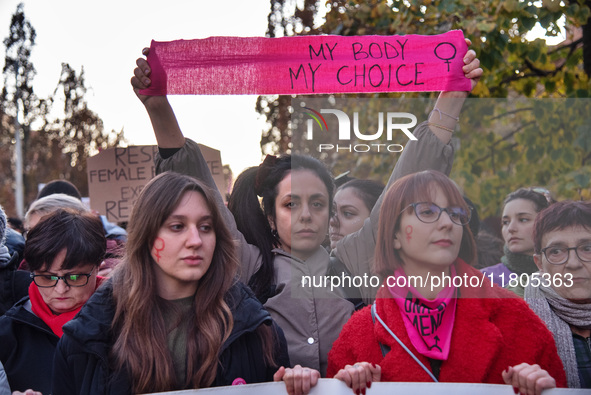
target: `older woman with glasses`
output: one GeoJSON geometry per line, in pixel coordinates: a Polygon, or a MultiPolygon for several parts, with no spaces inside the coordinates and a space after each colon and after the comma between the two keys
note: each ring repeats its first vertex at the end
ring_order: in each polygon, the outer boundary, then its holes
{"type": "Polygon", "coordinates": [[[525,290],[525,300],[544,322],[552,333],[567,376],[567,380],[569,388],[591,388],[591,202],[574,201],[564,201],[554,204],[539,213],[534,224],[534,260],[540,272],[532,274],[531,280],[525,290]]]}
{"type": "Polygon", "coordinates": [[[45,217],[29,232],[24,252],[24,257],[30,268],[33,281],[29,287],[28,296],[16,303],[0,320],[0,360],[4,366],[10,387],[14,391],[24,391],[31,389],[46,394],[51,394],[53,362],[56,346],[63,333],[62,326],[73,318],[94,292],[103,279],[97,276],[98,269],[105,254],[106,240],[100,219],[91,213],[81,213],[60,209],[45,217]]]}

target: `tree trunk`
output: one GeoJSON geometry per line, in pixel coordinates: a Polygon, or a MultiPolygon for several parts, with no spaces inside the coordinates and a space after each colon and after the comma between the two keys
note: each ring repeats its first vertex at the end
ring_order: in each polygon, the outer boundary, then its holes
{"type": "MultiPolygon", "coordinates": [[[[583,52],[584,70],[588,76],[591,76],[591,18],[589,18],[586,23],[583,27],[583,52]]],[[[586,6],[591,9],[591,0],[586,0],[586,6]]]]}

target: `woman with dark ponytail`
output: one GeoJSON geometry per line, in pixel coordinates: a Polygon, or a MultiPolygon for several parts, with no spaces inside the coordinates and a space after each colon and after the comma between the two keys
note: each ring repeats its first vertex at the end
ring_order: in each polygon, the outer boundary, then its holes
{"type": "Polygon", "coordinates": [[[237,229],[243,234],[246,241],[259,247],[262,257],[259,268],[250,279],[249,284],[264,303],[266,308],[285,331],[292,364],[302,364],[323,372],[326,368],[326,356],[332,343],[351,314],[354,307],[351,303],[320,287],[314,289],[302,283],[303,278],[320,277],[325,273],[329,259],[328,254],[321,245],[326,238],[334,188],[332,178],[323,164],[311,157],[296,155],[283,155],[279,157],[268,156],[260,166],[248,169],[237,178],[228,206],[236,221],[237,229]]]}
{"type": "Polygon", "coordinates": [[[251,276],[248,284],[263,304],[275,293],[276,286],[272,286],[274,274],[273,265],[274,254],[272,250],[278,246],[277,241],[273,234],[267,218],[261,210],[258,195],[250,186],[255,186],[259,165],[244,170],[236,179],[232,193],[228,201],[228,208],[234,216],[238,230],[242,233],[247,243],[259,247],[261,255],[261,264],[256,273],[251,276]]]}

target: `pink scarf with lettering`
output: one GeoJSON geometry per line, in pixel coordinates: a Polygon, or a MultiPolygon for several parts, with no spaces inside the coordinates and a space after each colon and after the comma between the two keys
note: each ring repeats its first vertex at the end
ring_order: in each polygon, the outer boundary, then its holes
{"type": "Polygon", "coordinates": [[[462,72],[463,60],[467,47],[462,30],[455,30],[438,35],[351,36],[347,37],[330,35],[271,38],[259,37],[213,37],[202,39],[162,42],[152,41],[147,59],[151,69],[151,87],[139,92],[148,95],[192,94],[315,94],[405,91],[470,91],[471,83],[462,72]]]}
{"type": "MultiPolygon", "coordinates": [[[[438,294],[436,299],[432,300],[425,299],[414,287],[407,283],[407,287],[388,287],[400,311],[409,337],[411,342],[418,352],[429,358],[440,360],[447,360],[449,352],[456,308],[457,290],[454,286],[445,288],[438,294]]],[[[404,270],[400,268],[393,273],[395,277],[401,276],[406,277],[404,270]]],[[[457,274],[453,264],[450,268],[450,274],[452,278],[457,274]]]]}

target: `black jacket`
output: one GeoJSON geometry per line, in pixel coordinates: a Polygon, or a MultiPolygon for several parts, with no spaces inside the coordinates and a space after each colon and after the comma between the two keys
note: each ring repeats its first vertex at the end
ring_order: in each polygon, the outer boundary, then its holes
{"type": "Polygon", "coordinates": [[[11,255],[17,253],[19,261],[17,262],[17,266],[15,266],[15,269],[23,258],[24,254],[25,239],[21,234],[14,230],[10,228],[6,228],[6,238],[4,243],[8,249],[11,255]]]}
{"type": "Polygon", "coordinates": [[[12,307],[19,300],[28,295],[28,287],[32,280],[30,277],[30,272],[26,271],[16,270],[20,262],[19,253],[13,253],[10,259],[4,260],[0,258],[0,315],[2,315],[12,307]]]}
{"type": "MultiPolygon", "coordinates": [[[[63,326],[64,333],[57,347],[54,364],[54,375],[53,394],[65,395],[70,394],[131,394],[131,382],[125,370],[115,371],[109,369],[108,353],[113,343],[113,335],[110,328],[115,308],[112,297],[112,282],[108,281],[96,291],[82,309],[78,316],[63,326]]],[[[278,366],[289,366],[286,342],[282,331],[272,320],[268,313],[245,285],[238,283],[229,290],[228,303],[233,312],[234,326],[230,336],[223,346],[220,357],[220,363],[213,386],[231,385],[236,379],[241,378],[247,383],[271,381],[276,368],[267,366],[264,362],[259,339],[254,330],[262,324],[273,325],[277,334],[276,359],[278,366]]]]}
{"type": "Polygon", "coordinates": [[[24,391],[31,388],[44,394],[51,394],[51,375],[55,350],[59,339],[44,322],[31,311],[31,306],[28,296],[19,301],[0,318],[0,359],[4,367],[12,391],[24,391]]]}

